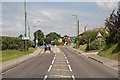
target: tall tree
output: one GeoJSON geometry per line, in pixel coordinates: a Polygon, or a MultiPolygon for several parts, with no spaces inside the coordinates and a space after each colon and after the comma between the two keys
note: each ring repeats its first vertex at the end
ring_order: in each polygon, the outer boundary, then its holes
{"type": "Polygon", "coordinates": [[[34,32],[34,40],[35,44],[37,44],[36,41],[37,39],[38,43],[39,46],[43,45],[43,43],[44,33],[40,30],[38,30],[34,32]]]}
{"type": "Polygon", "coordinates": [[[61,36],[55,32],[52,32],[46,35],[46,41],[45,39],[46,43],[51,43],[51,41],[58,43],[57,41],[60,37],[61,39],[61,36]]]}
{"type": "Polygon", "coordinates": [[[105,22],[105,26],[108,28],[110,36],[109,34],[109,37],[107,43],[114,42],[119,42],[120,34],[120,13],[118,10],[116,14],[114,9],[110,15],[110,17],[106,18],[105,22]]]}

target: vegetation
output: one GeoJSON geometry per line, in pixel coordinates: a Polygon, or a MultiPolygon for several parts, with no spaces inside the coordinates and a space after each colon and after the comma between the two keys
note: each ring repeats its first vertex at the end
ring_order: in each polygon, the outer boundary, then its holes
{"type": "Polygon", "coordinates": [[[107,44],[105,43],[108,36],[107,31],[106,33],[106,28],[95,28],[97,29],[90,30],[85,32],[81,34],[80,41],[80,45],[84,45],[87,44],[87,46],[85,50],[86,51],[95,50],[99,50],[100,49],[100,45],[102,49],[103,48],[105,48],[103,47],[107,44]],[[98,33],[99,31],[102,35],[101,46],[100,43],[100,42],[96,37],[98,33]]]}
{"type": "Polygon", "coordinates": [[[44,37],[44,35],[42,31],[40,30],[38,30],[34,32],[34,41],[36,46],[36,43],[37,45],[36,40],[38,40],[38,46],[39,46],[43,45],[44,37]]]}
{"type": "Polygon", "coordinates": [[[55,32],[50,32],[52,33],[47,34],[45,40],[46,43],[51,43],[53,45],[59,45],[58,39],[62,37],[61,36],[55,32]]]}
{"type": "Polygon", "coordinates": [[[80,50],[85,51],[86,51],[87,45],[88,44],[85,44],[80,46],[80,50]]]}
{"type": "Polygon", "coordinates": [[[2,62],[3,62],[13,59],[26,55],[35,51],[37,49],[33,48],[28,48],[30,49],[26,52],[18,50],[13,49],[15,50],[3,50],[1,54],[0,52],[0,55],[2,55],[2,62]]]}
{"type": "Polygon", "coordinates": [[[105,26],[108,28],[109,35],[107,40],[106,41],[106,46],[99,54],[99,55],[107,57],[112,59],[116,59],[117,61],[118,57],[119,53],[120,55],[120,12],[117,12],[117,14],[114,13],[114,9],[113,11],[110,16],[111,17],[106,18],[105,26]]]}
{"type": "MultiPolygon", "coordinates": [[[[19,50],[23,50],[24,48],[24,42],[21,38],[17,37],[11,37],[5,36],[1,36],[2,40],[1,39],[2,46],[2,50],[13,50],[14,49],[19,50]]],[[[31,47],[32,43],[30,40],[27,40],[27,44],[28,48],[31,47]]]]}
{"type": "Polygon", "coordinates": [[[118,60],[118,54],[120,54],[119,51],[120,51],[119,48],[120,50],[120,45],[116,44],[112,44],[108,45],[100,52],[99,53],[100,56],[106,57],[111,59],[118,60]]]}
{"type": "Polygon", "coordinates": [[[106,17],[105,24],[105,28],[101,28],[88,31],[85,32],[81,34],[80,43],[80,45],[82,45],[80,49],[85,51],[85,47],[86,49],[86,51],[98,51],[99,49],[99,42],[96,38],[98,32],[100,32],[102,35],[101,47],[102,49],[99,53],[100,56],[102,56],[117,60],[118,60],[118,54],[120,54],[120,12],[117,12],[115,15],[114,9],[113,11],[107,19],[106,17]],[[86,46],[87,43],[87,48],[86,46]]]}

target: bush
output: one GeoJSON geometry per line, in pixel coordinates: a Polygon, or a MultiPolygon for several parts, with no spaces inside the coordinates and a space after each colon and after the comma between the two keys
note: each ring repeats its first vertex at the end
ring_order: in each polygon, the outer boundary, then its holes
{"type": "MultiPolygon", "coordinates": [[[[18,50],[23,50],[24,46],[24,42],[21,38],[17,37],[14,37],[2,36],[2,42],[1,40],[2,46],[2,50],[8,50],[6,49],[11,50],[15,49],[18,50]]],[[[32,43],[29,39],[27,42],[28,49],[30,46],[31,48],[32,43]]]]}
{"type": "MultiPolygon", "coordinates": [[[[90,43],[90,47],[88,44],[86,49],[87,51],[90,50],[99,50],[99,40],[96,39],[90,43]]],[[[101,49],[104,48],[105,44],[105,41],[103,39],[101,42],[101,49]]]]}

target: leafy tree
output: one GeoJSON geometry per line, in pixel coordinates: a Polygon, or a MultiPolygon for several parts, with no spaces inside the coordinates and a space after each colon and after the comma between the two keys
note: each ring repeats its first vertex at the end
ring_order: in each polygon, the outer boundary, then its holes
{"type": "Polygon", "coordinates": [[[46,35],[45,43],[46,42],[47,43],[51,43],[51,41],[54,46],[55,44],[58,45],[58,39],[62,37],[61,36],[55,32],[52,32],[46,35]]]}
{"type": "Polygon", "coordinates": [[[23,36],[21,33],[18,37],[22,38],[23,36]]]}
{"type": "Polygon", "coordinates": [[[107,17],[105,21],[105,25],[108,29],[109,35],[107,42],[107,44],[112,43],[118,43],[119,42],[120,34],[119,36],[120,30],[120,12],[116,11],[118,12],[116,14],[114,9],[108,18],[107,17]]]}
{"type": "Polygon", "coordinates": [[[36,45],[36,40],[38,40],[38,44],[39,46],[43,45],[44,35],[42,31],[40,30],[38,30],[34,32],[34,41],[36,45]]]}

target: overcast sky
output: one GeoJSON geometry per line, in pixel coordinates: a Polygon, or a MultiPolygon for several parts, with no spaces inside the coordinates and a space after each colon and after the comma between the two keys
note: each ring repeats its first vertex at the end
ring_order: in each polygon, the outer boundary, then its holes
{"type": "MultiPolygon", "coordinates": [[[[85,26],[87,26],[89,30],[90,29],[96,28],[104,26],[104,22],[105,18],[109,16],[113,9],[117,10],[117,2],[27,2],[27,26],[29,25],[31,29],[31,36],[33,36],[33,32],[38,29],[40,29],[45,33],[43,34],[47,34],[51,32],[56,32],[61,35],[66,35],[73,36],[77,34],[76,31],[76,21],[75,16],[71,16],[74,14],[77,14],[80,21],[80,33],[82,33],[84,29],[85,26]],[[35,26],[37,27],[32,27],[35,26]],[[38,22],[39,21],[41,22],[38,22]]],[[[22,2],[3,2],[2,5],[2,15],[2,22],[0,22],[0,25],[2,25],[2,35],[13,36],[17,36],[20,34],[24,34],[24,3],[22,2]]]]}

